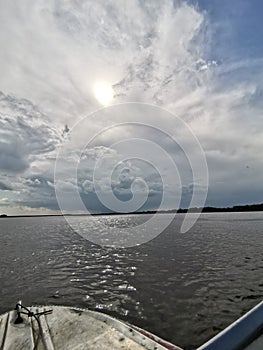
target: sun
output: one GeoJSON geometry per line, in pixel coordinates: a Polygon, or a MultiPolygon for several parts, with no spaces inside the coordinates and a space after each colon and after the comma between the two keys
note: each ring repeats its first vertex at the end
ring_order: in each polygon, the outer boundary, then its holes
{"type": "Polygon", "coordinates": [[[105,106],[109,105],[112,100],[114,95],[114,91],[112,87],[109,83],[101,81],[100,82],[96,82],[94,88],[94,95],[98,102],[105,106]]]}

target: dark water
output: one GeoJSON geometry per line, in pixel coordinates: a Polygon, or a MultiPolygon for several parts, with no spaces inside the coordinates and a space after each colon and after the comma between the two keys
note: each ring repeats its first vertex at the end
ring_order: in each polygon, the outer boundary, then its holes
{"type": "MultiPolygon", "coordinates": [[[[194,349],[222,329],[260,301],[263,297],[263,213],[230,213],[226,214],[203,214],[192,230],[185,234],[179,233],[179,226],[182,216],[178,215],[169,227],[158,237],[149,243],[133,248],[122,249],[102,248],[87,241],[72,231],[63,218],[28,218],[0,219],[0,229],[1,255],[0,260],[0,313],[13,308],[16,301],[22,299],[24,304],[52,304],[69,305],[101,310],[147,329],[170,341],[187,349],[194,349]]],[[[130,223],[134,224],[144,218],[137,216],[98,217],[98,220],[103,220],[112,227],[130,223]]],[[[96,223],[92,229],[96,231],[96,223]]]]}

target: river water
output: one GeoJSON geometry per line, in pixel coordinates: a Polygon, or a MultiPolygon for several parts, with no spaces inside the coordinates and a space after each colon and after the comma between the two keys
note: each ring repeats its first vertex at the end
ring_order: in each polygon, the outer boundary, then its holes
{"type": "MultiPolygon", "coordinates": [[[[29,218],[4,218],[0,220],[0,241],[1,245],[0,266],[0,313],[11,310],[19,299],[26,305],[39,304],[54,304],[84,307],[105,312],[118,318],[138,325],[187,350],[195,349],[263,299],[263,213],[230,213],[202,214],[195,226],[187,233],[181,234],[179,228],[184,214],[177,215],[164,232],[150,242],[138,246],[123,249],[102,247],[86,240],[71,229],[63,217],[29,218]]],[[[95,233],[102,221],[112,229],[125,225],[135,225],[141,220],[147,220],[147,215],[133,215],[129,216],[98,216],[89,226],[95,233]]],[[[79,217],[75,219],[83,225],[87,217],[79,217]]],[[[161,221],[168,214],[159,214],[161,221]]]]}

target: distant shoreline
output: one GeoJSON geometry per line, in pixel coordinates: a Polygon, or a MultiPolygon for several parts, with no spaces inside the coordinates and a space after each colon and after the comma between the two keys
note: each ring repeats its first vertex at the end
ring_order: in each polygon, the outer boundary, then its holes
{"type": "Polygon", "coordinates": [[[173,209],[169,210],[149,211],[134,212],[122,213],[110,212],[106,213],[78,214],[71,213],[67,214],[53,214],[21,215],[8,215],[4,214],[0,215],[0,218],[9,218],[32,217],[52,217],[75,216],[98,216],[127,215],[131,215],[160,214],[183,213],[214,213],[237,212],[258,212],[263,211],[263,202],[262,204],[244,205],[240,205],[229,207],[222,208],[214,207],[195,208],[185,209],[177,209],[179,210],[173,209]]]}

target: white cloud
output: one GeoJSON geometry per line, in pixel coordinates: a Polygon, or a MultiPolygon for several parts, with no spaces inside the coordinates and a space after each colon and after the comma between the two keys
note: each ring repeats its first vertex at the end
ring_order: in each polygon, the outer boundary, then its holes
{"type": "Polygon", "coordinates": [[[175,99],[190,91],[200,83],[201,76],[197,76],[198,70],[196,66],[203,54],[203,44],[204,15],[185,3],[174,3],[170,1],[144,3],[127,1],[93,2],[81,1],[77,2],[65,1],[43,1],[37,2],[28,0],[23,4],[18,1],[2,4],[1,18],[1,31],[6,35],[0,38],[0,43],[4,54],[1,58],[1,79],[0,90],[28,98],[39,105],[43,110],[54,118],[71,121],[71,117],[92,111],[97,105],[93,92],[94,84],[101,79],[115,85],[116,93],[121,95],[115,101],[143,99],[149,102],[167,103],[167,99],[175,99]]]}
{"type": "Polygon", "coordinates": [[[0,169],[7,171],[20,172],[26,170],[30,165],[31,161],[36,154],[39,158],[43,154],[49,153],[55,150],[59,143],[60,139],[56,125],[50,127],[50,122],[46,116],[40,113],[38,109],[27,100],[19,100],[13,97],[0,93],[0,169]]]}
{"type": "MultiPolygon", "coordinates": [[[[223,195],[222,184],[232,187],[236,193],[241,193],[247,185],[262,188],[260,177],[263,169],[261,159],[262,139],[262,59],[227,63],[216,61],[207,56],[213,35],[208,15],[185,1],[151,1],[145,2],[124,0],[106,1],[83,1],[28,0],[22,1],[1,2],[0,21],[0,43],[1,47],[0,66],[0,90],[4,91],[0,96],[0,165],[2,190],[11,186],[16,191],[18,198],[12,200],[19,201],[24,205],[55,207],[53,176],[56,155],[62,139],[73,138],[72,147],[65,152],[63,161],[60,165],[61,187],[68,190],[74,185],[73,174],[67,172],[67,165],[81,157],[79,172],[84,192],[93,192],[92,173],[96,160],[105,157],[99,185],[102,192],[107,189],[103,174],[108,174],[123,156],[111,145],[121,139],[133,135],[134,130],[128,127],[120,129],[114,128],[97,136],[90,146],[83,152],[78,148],[104,128],[107,120],[113,124],[133,120],[137,109],[131,107],[129,113],[113,115],[109,110],[103,110],[95,117],[87,117],[87,124],[76,133],[70,131],[78,120],[100,107],[94,95],[94,87],[97,81],[105,81],[111,85],[115,93],[113,101],[117,103],[136,101],[157,104],[185,120],[199,139],[207,155],[210,175],[210,188],[217,193],[223,195]],[[241,181],[235,181],[238,173],[241,181]],[[85,169],[80,168],[85,162],[85,169]]],[[[124,193],[124,181],[128,185],[136,177],[140,177],[148,183],[150,193],[160,193],[160,181],[150,169],[129,167],[130,174],[112,180],[115,190],[124,193]]],[[[159,143],[176,159],[183,173],[185,191],[189,190],[192,179],[186,170],[178,148],[163,136],[142,128],[136,135],[159,143]]],[[[161,130],[164,124],[178,141],[189,142],[180,132],[173,116],[160,111],[157,124],[161,130]]],[[[159,157],[157,161],[164,173],[169,173],[169,169],[159,157]]],[[[152,118],[146,112],[141,119],[141,123],[148,123],[152,118]]]]}

